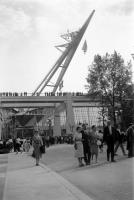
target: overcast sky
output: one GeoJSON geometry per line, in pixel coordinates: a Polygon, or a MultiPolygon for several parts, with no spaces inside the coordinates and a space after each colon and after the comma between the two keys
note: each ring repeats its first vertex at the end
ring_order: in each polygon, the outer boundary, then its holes
{"type": "MultiPolygon", "coordinates": [[[[64,86],[63,91],[85,91],[86,78],[88,73],[88,67],[92,62],[95,54],[99,54],[103,55],[107,52],[111,53],[115,50],[122,55],[126,62],[132,60],[131,53],[134,53],[134,0],[114,0],[110,1],[106,0],[0,0],[0,92],[20,92],[22,91],[33,92],[43,78],[61,54],[53,46],[64,43],[64,40],[60,40],[60,35],[64,33],[68,30],[73,31],[78,30],[83,24],[93,9],[95,9],[95,13],[88,27],[73,59],[63,79],[64,81],[64,86]],[[88,50],[86,54],[83,53],[82,48],[85,39],[87,40],[88,50]]],[[[133,66],[134,66],[134,62],[132,61],[133,66]]]]}

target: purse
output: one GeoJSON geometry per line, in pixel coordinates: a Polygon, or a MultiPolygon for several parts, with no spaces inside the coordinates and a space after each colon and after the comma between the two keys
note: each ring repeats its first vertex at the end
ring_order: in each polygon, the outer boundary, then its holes
{"type": "Polygon", "coordinates": [[[43,146],[40,146],[40,151],[42,154],[45,153],[45,146],[41,145],[43,146]]]}
{"type": "Polygon", "coordinates": [[[77,150],[77,145],[75,141],[74,145],[74,149],[77,150]]]}

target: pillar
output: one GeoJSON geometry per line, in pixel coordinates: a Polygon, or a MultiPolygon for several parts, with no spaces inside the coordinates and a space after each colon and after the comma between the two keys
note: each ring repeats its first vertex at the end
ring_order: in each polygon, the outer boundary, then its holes
{"type": "Polygon", "coordinates": [[[2,123],[0,119],[0,141],[2,137],[2,123]]]}
{"type": "Polygon", "coordinates": [[[3,116],[2,109],[0,109],[0,141],[2,138],[2,132],[3,120],[3,116]]]}
{"type": "Polygon", "coordinates": [[[61,136],[61,132],[60,121],[60,114],[58,110],[58,109],[55,108],[54,118],[54,122],[53,133],[54,136],[61,136]]]}
{"type": "Polygon", "coordinates": [[[72,103],[72,96],[69,92],[66,97],[67,97],[66,100],[65,104],[66,102],[66,133],[69,134],[73,134],[75,131],[75,124],[74,113],[72,103]]]}

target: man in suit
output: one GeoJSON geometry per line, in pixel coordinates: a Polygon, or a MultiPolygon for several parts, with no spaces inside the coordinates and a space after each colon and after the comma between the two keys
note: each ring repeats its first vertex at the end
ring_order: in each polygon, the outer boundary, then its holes
{"type": "Polygon", "coordinates": [[[125,134],[122,130],[121,132],[121,128],[120,124],[117,124],[116,129],[116,143],[114,153],[115,151],[115,155],[119,155],[117,154],[116,153],[118,148],[120,147],[122,151],[123,155],[127,155],[124,148],[123,144],[125,140],[125,138],[124,134],[125,134]]]}
{"type": "Polygon", "coordinates": [[[81,131],[82,135],[82,139],[84,154],[84,162],[87,164],[85,165],[90,165],[91,154],[89,144],[89,136],[87,131],[86,130],[87,128],[85,124],[82,124],[82,130],[81,131]]]}
{"type": "Polygon", "coordinates": [[[110,159],[110,155],[111,153],[111,162],[115,162],[114,157],[114,147],[115,139],[116,131],[114,127],[112,127],[111,122],[112,121],[108,121],[107,124],[107,125],[104,129],[103,142],[106,142],[107,146],[107,161],[109,161],[110,159]]]}

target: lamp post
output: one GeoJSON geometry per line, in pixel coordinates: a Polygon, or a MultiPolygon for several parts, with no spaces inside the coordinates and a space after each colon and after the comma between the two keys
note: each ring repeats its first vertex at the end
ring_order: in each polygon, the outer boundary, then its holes
{"type": "Polygon", "coordinates": [[[50,118],[47,120],[48,125],[49,135],[50,137],[52,134],[52,128],[51,130],[52,122],[50,118]]]}

